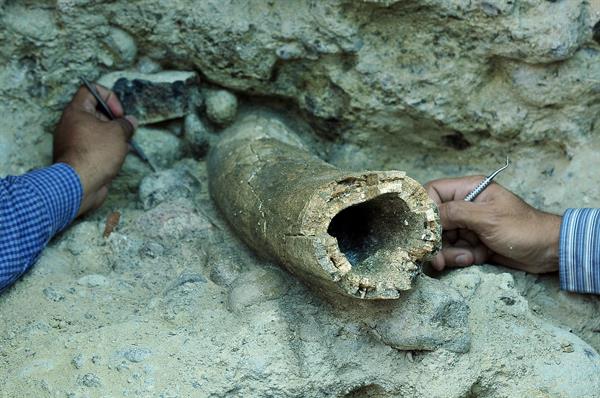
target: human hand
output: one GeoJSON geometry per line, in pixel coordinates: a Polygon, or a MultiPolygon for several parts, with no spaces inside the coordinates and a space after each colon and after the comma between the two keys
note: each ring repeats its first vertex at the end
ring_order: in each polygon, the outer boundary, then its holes
{"type": "Polygon", "coordinates": [[[517,196],[496,183],[492,184],[478,196],[474,202],[465,202],[463,198],[486,177],[480,176],[466,177],[431,181],[425,185],[429,195],[438,205],[443,229],[443,248],[432,261],[433,267],[439,271],[447,267],[462,267],[475,264],[494,263],[533,273],[544,273],[558,270],[558,252],[561,217],[540,211],[530,206],[517,196]]]}
{"type": "Polygon", "coordinates": [[[125,116],[121,105],[115,94],[102,86],[96,85],[97,89],[117,119],[111,121],[101,113],[96,110],[97,102],[93,95],[84,86],[80,87],[70,103],[65,109],[59,122],[54,135],[53,159],[55,163],[61,162],[66,163],[73,167],[79,176],[83,187],[83,196],[78,216],[99,207],[107,197],[109,185],[121,168],[129,149],[128,143],[137,125],[137,121],[132,116],[125,116]]]}

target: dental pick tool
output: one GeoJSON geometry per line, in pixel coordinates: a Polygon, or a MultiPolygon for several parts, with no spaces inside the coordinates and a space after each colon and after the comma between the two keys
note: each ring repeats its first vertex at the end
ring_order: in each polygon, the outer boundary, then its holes
{"type": "Polygon", "coordinates": [[[509,166],[509,160],[508,155],[506,159],[506,164],[502,167],[495,171],[484,179],[479,185],[468,194],[464,198],[465,201],[471,202],[482,192],[490,185],[495,177],[509,166]]]}
{"type": "MultiPolygon", "coordinates": [[[[117,119],[105,101],[98,92],[95,86],[86,79],[82,77],[79,78],[93,96],[94,96],[98,103],[100,111],[107,117],[111,120],[117,119]]],[[[156,169],[145,154],[139,145],[132,139],[129,142],[134,153],[142,160],[149,165],[154,172],[158,171],[156,169]]]]}

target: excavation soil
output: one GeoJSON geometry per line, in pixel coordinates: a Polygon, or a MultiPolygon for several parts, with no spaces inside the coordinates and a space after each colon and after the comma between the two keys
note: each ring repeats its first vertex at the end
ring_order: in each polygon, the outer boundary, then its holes
{"type": "Polygon", "coordinates": [[[380,315],[367,316],[361,306],[333,300],[309,288],[276,265],[256,257],[233,233],[209,197],[204,154],[236,112],[229,92],[236,95],[242,112],[268,107],[286,117],[312,151],[339,168],[404,170],[422,183],[438,177],[490,172],[509,154],[513,164],[498,180],[537,207],[560,214],[566,208],[600,206],[599,161],[600,48],[594,39],[594,27],[600,16],[594,2],[566,1],[463,2],[458,0],[285,2],[161,1],[117,1],[101,4],[85,0],[28,1],[0,0],[0,175],[17,175],[51,163],[52,129],[83,74],[91,80],[118,69],[149,73],[161,70],[193,71],[200,74],[204,99],[221,94],[193,111],[198,115],[139,129],[137,138],[161,170],[155,174],[137,158],[129,155],[105,205],[53,239],[33,269],[0,297],[0,397],[501,397],[600,397],[600,299],[559,291],[558,275],[536,276],[488,265],[432,275],[444,289],[424,286],[407,314],[387,303],[366,309],[380,315]],[[119,225],[104,239],[105,221],[114,210],[121,213],[119,225]]]}

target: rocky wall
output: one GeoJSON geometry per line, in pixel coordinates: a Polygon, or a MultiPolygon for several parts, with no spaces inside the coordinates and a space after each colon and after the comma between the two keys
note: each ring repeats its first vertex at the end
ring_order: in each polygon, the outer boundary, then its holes
{"type": "Polygon", "coordinates": [[[600,101],[600,48],[594,38],[600,14],[599,2],[572,0],[432,0],[230,1],[154,0],[98,2],[87,0],[26,1],[0,0],[0,175],[16,174],[50,163],[52,127],[83,76],[94,80],[121,69],[146,74],[167,70],[196,72],[203,100],[185,115],[140,129],[136,138],[161,171],[153,174],[139,159],[129,156],[105,206],[55,239],[32,272],[0,297],[0,397],[40,396],[259,397],[600,397],[600,300],[558,291],[556,275],[538,277],[489,266],[452,271],[422,283],[404,307],[362,308],[351,302],[332,303],[265,260],[256,258],[233,234],[209,198],[204,156],[223,128],[235,118],[239,104],[242,114],[267,107],[287,120],[316,154],[339,167],[350,169],[401,169],[422,182],[434,177],[490,172],[509,154],[513,165],[499,180],[535,205],[557,212],[572,206],[598,206],[600,195],[597,172],[599,139],[596,123],[600,101]],[[107,238],[102,238],[107,214],[121,212],[120,224],[107,238]]]}

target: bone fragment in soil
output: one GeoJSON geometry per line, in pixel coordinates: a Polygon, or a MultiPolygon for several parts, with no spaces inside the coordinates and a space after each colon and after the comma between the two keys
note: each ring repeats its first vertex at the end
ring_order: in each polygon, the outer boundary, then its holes
{"type": "Polygon", "coordinates": [[[259,254],[277,262],[314,288],[362,299],[394,299],[400,297],[400,292],[411,289],[415,278],[420,272],[420,265],[440,248],[441,230],[435,206],[422,186],[401,171],[377,171],[349,172],[340,170],[311,154],[294,133],[275,116],[265,113],[247,113],[224,132],[222,140],[209,154],[209,179],[211,195],[227,220],[243,240],[259,254]]]}

